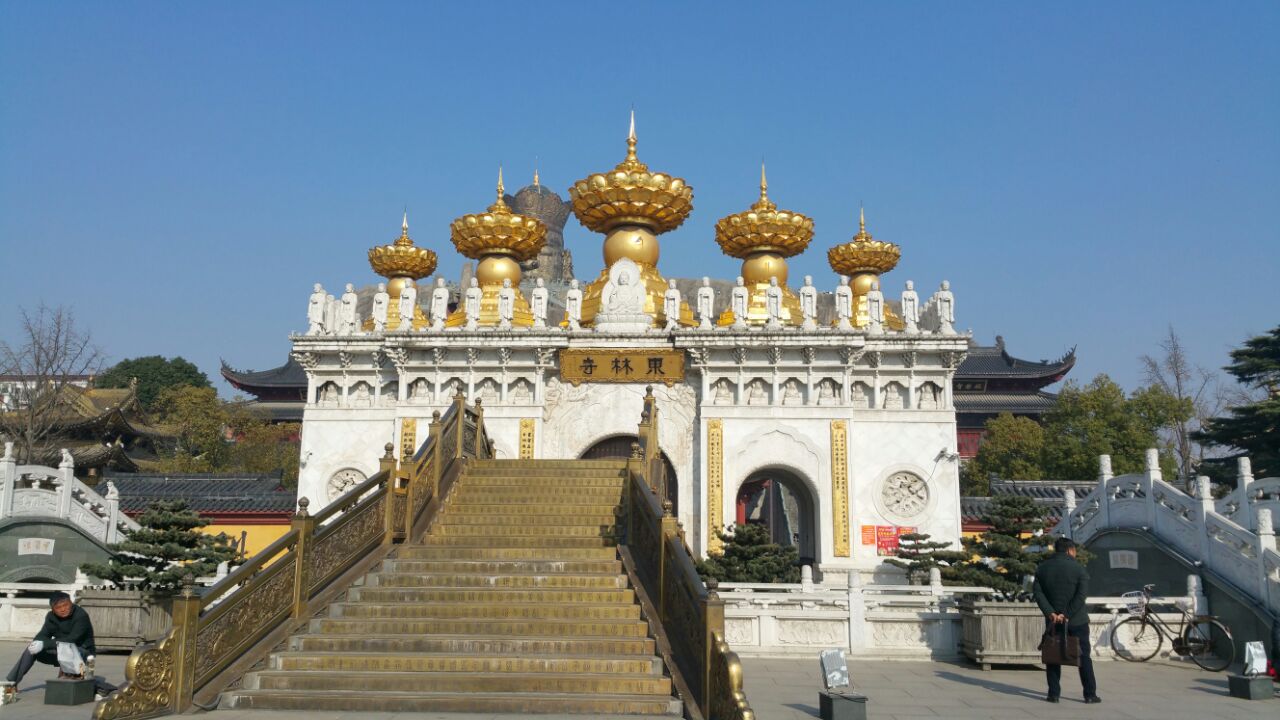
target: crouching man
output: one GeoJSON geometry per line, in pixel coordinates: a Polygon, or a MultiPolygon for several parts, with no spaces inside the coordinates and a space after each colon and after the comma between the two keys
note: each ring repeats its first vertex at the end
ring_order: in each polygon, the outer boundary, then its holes
{"type": "MultiPolygon", "coordinates": [[[[36,662],[58,667],[57,644],[61,642],[69,643],[77,647],[86,664],[90,666],[94,664],[96,652],[92,623],[86,611],[73,604],[69,595],[62,592],[56,592],[50,599],[51,611],[46,615],[43,626],[22,654],[6,678],[13,688],[6,688],[6,692],[16,693],[16,687],[36,662]]],[[[117,688],[95,674],[94,681],[96,694],[101,699],[117,688]]]]}

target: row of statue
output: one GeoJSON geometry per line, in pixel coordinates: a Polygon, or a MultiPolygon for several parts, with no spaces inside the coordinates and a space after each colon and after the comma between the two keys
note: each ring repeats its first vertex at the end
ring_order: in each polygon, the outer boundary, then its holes
{"type": "MultiPolygon", "coordinates": [[[[922,308],[912,281],[907,281],[899,302],[905,335],[929,332],[954,335],[955,300],[946,280],[922,308]]],[[[318,282],[308,302],[308,335],[354,335],[360,330],[356,309],[358,299],[351,283],[339,299],[327,293],[318,282]]],[[[606,328],[616,319],[647,324],[643,311],[644,292],[638,276],[621,267],[605,287],[597,327],[606,328]]],[[[443,332],[449,312],[450,293],[443,278],[437,278],[428,303],[429,331],[443,332]]],[[[836,330],[854,331],[855,297],[846,277],[842,276],[835,292],[836,330]]],[[[706,276],[695,294],[699,330],[712,330],[716,327],[715,292],[706,276]]],[[[884,296],[877,281],[866,295],[868,335],[887,333],[884,296]]],[[[774,276],[765,291],[766,330],[784,330],[783,315],[784,291],[774,276]]],[[[808,275],[797,293],[802,316],[801,330],[817,331],[817,291],[808,275]]],[[[476,330],[479,326],[483,291],[474,277],[463,295],[464,330],[476,330]]],[[[504,280],[497,297],[498,330],[512,330],[517,296],[509,280],[504,280]]],[[[746,329],[750,292],[740,276],[729,297],[734,329],[746,329]]],[[[683,298],[675,280],[670,280],[663,299],[663,313],[667,319],[663,332],[678,330],[683,298]]],[[[571,331],[581,330],[583,294],[576,279],[571,281],[565,299],[567,328],[571,331]]],[[[372,301],[373,332],[385,332],[392,302],[384,283],[380,283],[372,301]]],[[[529,301],[534,328],[546,328],[549,297],[542,279],[538,278],[529,301]]],[[[395,311],[401,327],[411,328],[419,292],[411,283],[402,289],[395,311]]]]}

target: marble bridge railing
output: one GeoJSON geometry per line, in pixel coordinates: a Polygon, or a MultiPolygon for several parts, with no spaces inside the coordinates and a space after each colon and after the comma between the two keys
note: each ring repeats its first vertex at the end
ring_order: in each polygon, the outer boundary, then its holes
{"type": "MultiPolygon", "coordinates": [[[[1280,615],[1280,554],[1277,550],[1273,511],[1277,499],[1272,489],[1280,485],[1280,478],[1243,482],[1236,492],[1220,501],[1214,501],[1208,477],[1198,477],[1194,498],[1162,479],[1156,450],[1147,451],[1146,472],[1112,477],[1110,457],[1101,455],[1098,486],[1078,503],[1070,489],[1066,495],[1066,511],[1055,532],[1084,544],[1101,532],[1114,529],[1145,530],[1170,548],[1210,570],[1275,615],[1280,615]]],[[[1247,461],[1240,466],[1247,473],[1247,461]]]]}
{"type": "Polygon", "coordinates": [[[63,459],[58,468],[36,465],[18,465],[14,453],[13,443],[5,443],[5,453],[0,459],[0,520],[13,517],[56,518],[73,523],[90,536],[104,543],[117,542],[123,532],[138,528],[137,524],[119,511],[119,495],[108,481],[106,497],[102,496],[76,478],[74,474],[74,463],[67,451],[62,451],[63,459]]]}

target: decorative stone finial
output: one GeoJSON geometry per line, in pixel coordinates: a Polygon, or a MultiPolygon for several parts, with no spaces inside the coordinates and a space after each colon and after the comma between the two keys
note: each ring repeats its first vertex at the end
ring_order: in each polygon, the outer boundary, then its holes
{"type": "Polygon", "coordinates": [[[673,513],[674,506],[671,500],[667,499],[669,500],[664,500],[662,504],[663,514],[664,517],[671,517],[673,513]]]}
{"type": "Polygon", "coordinates": [[[474,406],[475,406],[477,410],[481,408],[483,399],[481,396],[477,396],[474,402],[474,406]]]}
{"type": "Polygon", "coordinates": [[[299,498],[297,503],[298,509],[296,515],[300,517],[307,517],[308,515],[309,499],[304,496],[299,498]]]}
{"type": "Polygon", "coordinates": [[[181,597],[186,598],[192,598],[195,594],[194,590],[195,580],[194,576],[189,572],[182,577],[181,584],[181,597]]]}
{"type": "Polygon", "coordinates": [[[1160,467],[1159,458],[1159,450],[1152,448],[1145,451],[1145,466],[1147,471],[1159,471],[1160,467]]]}
{"type": "Polygon", "coordinates": [[[651,399],[654,397],[653,390],[653,385],[647,385],[645,395],[646,399],[651,399]]]}
{"type": "Polygon", "coordinates": [[[432,413],[432,422],[439,423],[441,419],[441,414],[439,410],[434,410],[432,413]]]}
{"type": "Polygon", "coordinates": [[[394,459],[394,443],[389,442],[384,445],[384,458],[389,459],[394,459]]]}
{"type": "Polygon", "coordinates": [[[1113,476],[1111,457],[1107,454],[1103,454],[1098,456],[1099,470],[1098,479],[1101,481],[1110,480],[1113,476]]]}
{"type": "Polygon", "coordinates": [[[642,455],[641,448],[638,442],[631,442],[631,459],[641,459],[642,455]]]}

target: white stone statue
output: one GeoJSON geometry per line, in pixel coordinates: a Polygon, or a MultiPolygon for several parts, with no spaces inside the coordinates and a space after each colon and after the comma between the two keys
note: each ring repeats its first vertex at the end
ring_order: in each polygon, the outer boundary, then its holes
{"type": "Polygon", "coordinates": [[[618,260],[610,267],[609,278],[601,293],[601,308],[595,322],[597,330],[608,332],[636,333],[645,332],[652,326],[652,318],[645,310],[645,289],[643,285],[639,266],[633,261],[625,257],[618,260]]]}
{"type": "Polygon", "coordinates": [[[464,301],[464,311],[466,320],[465,329],[469,331],[473,331],[477,329],[480,317],[481,305],[483,292],[479,285],[477,278],[473,277],[470,280],[470,285],[465,292],[464,301]]]}
{"type": "Polygon", "coordinates": [[[436,285],[432,291],[429,311],[431,323],[430,330],[438,332],[444,330],[448,311],[449,292],[445,282],[444,278],[437,278],[436,285]]]}
{"type": "Polygon", "coordinates": [[[817,310],[817,291],[812,282],[812,276],[806,275],[802,286],[799,291],[799,297],[802,316],[802,330],[817,330],[816,320],[817,310]]]}
{"type": "Polygon", "coordinates": [[[669,332],[677,329],[681,308],[681,294],[674,279],[668,280],[668,288],[664,293],[663,311],[666,318],[665,331],[669,332]]]}
{"type": "Polygon", "coordinates": [[[531,293],[531,299],[530,303],[533,316],[533,327],[538,328],[545,328],[548,305],[548,292],[542,278],[535,279],[535,286],[531,293]]]}
{"type": "Polygon", "coordinates": [[[565,302],[567,323],[569,331],[577,331],[581,330],[581,315],[583,300],[583,294],[579,287],[577,278],[570,281],[570,288],[566,293],[565,302]]]}
{"type": "Polygon", "coordinates": [[[73,457],[68,449],[63,448],[60,452],[61,454],[61,460],[59,464],[59,468],[74,468],[74,461],[73,457]]]}
{"type": "Polygon", "coordinates": [[[938,313],[939,327],[939,333],[946,335],[953,335],[957,333],[954,328],[955,316],[954,311],[955,303],[953,294],[950,290],[949,281],[943,280],[939,290],[934,297],[938,313]]]}
{"type": "Polygon", "coordinates": [[[413,312],[414,308],[418,307],[418,286],[411,281],[404,283],[404,287],[400,289],[400,329],[408,331],[413,329],[413,312]]]}
{"type": "Polygon", "coordinates": [[[874,335],[883,334],[885,318],[884,309],[884,298],[879,286],[879,282],[872,282],[871,288],[866,295],[868,314],[868,333],[874,335]]]}
{"type": "Polygon", "coordinates": [[[848,277],[841,275],[840,283],[835,292],[835,302],[837,317],[837,329],[841,330],[850,331],[854,329],[850,321],[853,314],[853,293],[848,284],[848,277]]]}
{"type": "Polygon", "coordinates": [[[387,324],[390,297],[386,290],[385,283],[379,283],[377,287],[377,291],[373,297],[371,313],[374,325],[374,332],[384,332],[387,324]]]}
{"type": "Polygon", "coordinates": [[[498,294],[498,312],[499,318],[498,329],[503,330],[508,330],[512,329],[512,323],[514,315],[515,297],[515,290],[511,287],[511,282],[509,278],[504,278],[502,286],[498,294]]]}
{"type": "Polygon", "coordinates": [[[908,334],[919,334],[918,324],[920,317],[919,300],[912,281],[908,280],[905,284],[905,289],[901,297],[900,310],[904,323],[904,332],[908,334]]]}
{"type": "Polygon", "coordinates": [[[715,292],[711,286],[709,277],[703,276],[702,283],[697,292],[696,299],[697,310],[699,315],[699,330],[709,330],[713,329],[714,317],[713,319],[714,298],[715,292]]]}
{"type": "Polygon", "coordinates": [[[778,283],[777,276],[770,277],[769,285],[765,293],[765,302],[767,315],[766,328],[773,330],[778,330],[782,329],[783,292],[778,283]]]}
{"type": "Polygon", "coordinates": [[[736,278],[736,284],[731,293],[731,311],[733,315],[733,323],[732,327],[736,329],[743,329],[747,327],[747,318],[749,299],[749,293],[744,283],[744,279],[741,275],[736,278]]]}
{"type": "Polygon", "coordinates": [[[339,301],[333,294],[327,294],[325,302],[325,318],[324,322],[325,330],[325,334],[330,335],[337,334],[339,323],[339,301]]]}
{"type": "Polygon", "coordinates": [[[339,311],[340,321],[339,335],[354,335],[357,330],[357,309],[358,297],[354,290],[353,284],[349,283],[345,287],[345,291],[341,297],[339,311]]]}
{"type": "Polygon", "coordinates": [[[309,299],[307,315],[309,326],[306,335],[318,335],[326,333],[325,320],[326,305],[328,296],[320,283],[315,283],[309,299]]]}

